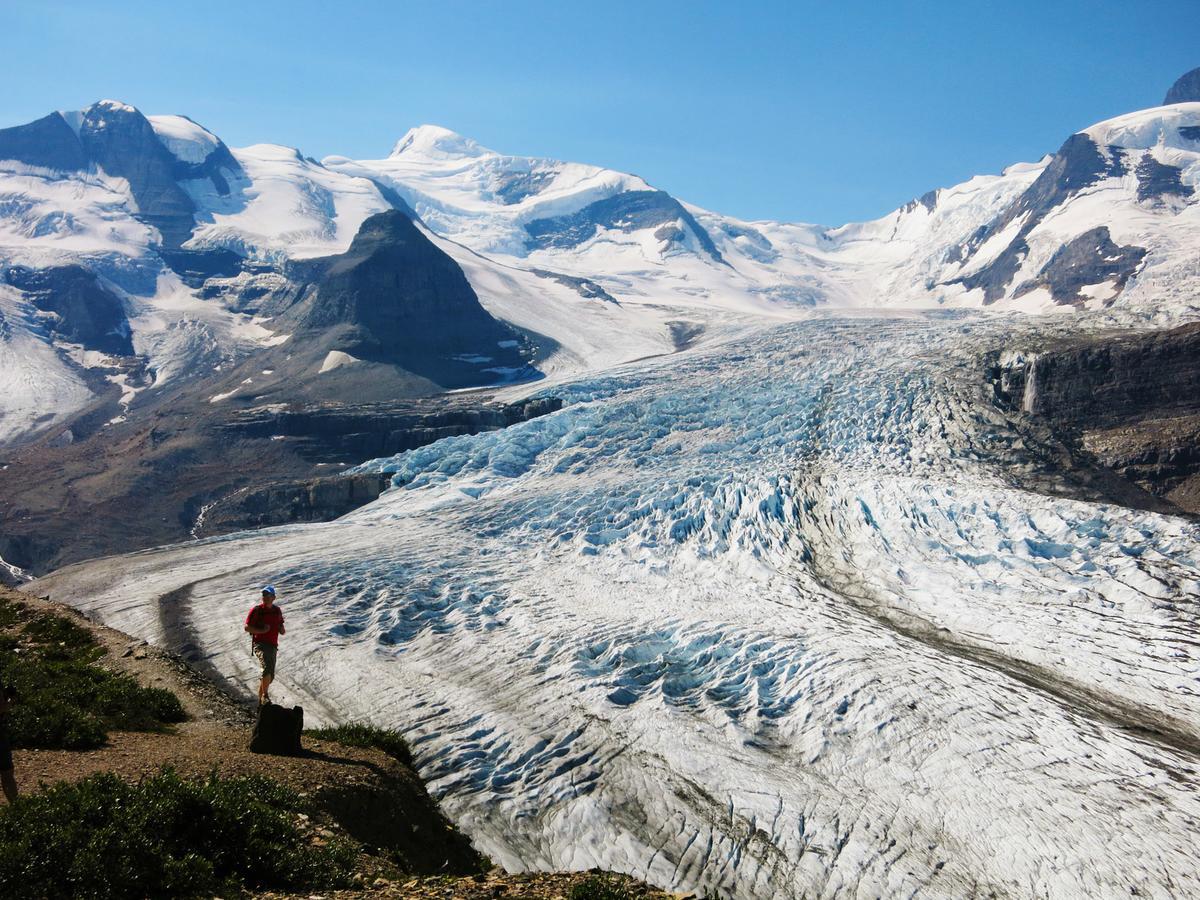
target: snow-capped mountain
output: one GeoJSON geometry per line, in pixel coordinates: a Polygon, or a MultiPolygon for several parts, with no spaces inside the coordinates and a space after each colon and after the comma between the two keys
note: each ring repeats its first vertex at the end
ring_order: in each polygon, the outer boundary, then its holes
{"type": "MultiPolygon", "coordinates": [[[[530,334],[542,373],[563,375],[674,349],[747,317],[795,317],[814,307],[979,306],[1032,310],[1117,304],[1149,309],[1190,304],[1200,280],[1192,248],[1200,241],[1200,110],[1184,76],[1171,92],[1173,103],[1105,121],[1070,137],[1055,155],[930,193],[879,220],[839,227],[741,221],[682,202],[638,177],[589,165],[504,155],[440,127],[410,129],[383,160],[310,159],[294,149],[264,144],[232,150],[210,131],[182,115],[145,115],[129,105],[110,100],[0,132],[0,266],[17,274],[0,284],[0,313],[26,349],[7,348],[0,440],[15,438],[71,416],[96,394],[85,385],[120,379],[130,400],[142,386],[164,387],[173,377],[229,361],[286,339],[287,330],[252,299],[289,292],[289,265],[344,252],[369,216],[396,208],[416,217],[418,230],[461,268],[489,314],[530,334]],[[107,339],[76,323],[53,326],[64,314],[38,302],[21,273],[77,265],[95,279],[91,295],[124,314],[109,329],[125,334],[138,365],[114,363],[107,339]]],[[[57,280],[42,275],[42,297],[57,280]]]]}

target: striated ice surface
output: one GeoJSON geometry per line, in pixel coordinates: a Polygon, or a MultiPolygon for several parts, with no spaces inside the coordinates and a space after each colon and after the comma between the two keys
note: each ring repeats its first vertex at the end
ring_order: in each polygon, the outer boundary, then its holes
{"type": "Polygon", "coordinates": [[[213,673],[248,691],[255,671],[239,626],[261,583],[276,583],[288,621],[277,690],[322,720],[369,719],[406,730],[421,769],[448,812],[495,860],[512,869],[614,867],[664,886],[743,897],[908,896],[1188,896],[1200,893],[1194,850],[1200,833],[1200,685],[1196,663],[1200,528],[1185,520],[1023,491],[1022,478],[1045,473],[1045,448],[989,404],[979,356],[986,350],[1020,350],[1024,335],[1086,326],[968,315],[816,319],[556,387],[567,408],[502,431],[449,439],[362,468],[394,473],[394,490],[338,522],[237,535],[80,565],[38,583],[115,624],[190,653],[213,673]]]}

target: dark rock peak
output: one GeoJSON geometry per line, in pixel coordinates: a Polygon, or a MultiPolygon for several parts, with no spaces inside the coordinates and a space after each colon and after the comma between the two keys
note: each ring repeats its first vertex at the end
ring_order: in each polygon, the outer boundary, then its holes
{"type": "Polygon", "coordinates": [[[1036,277],[1018,288],[1014,295],[1020,296],[1040,287],[1048,288],[1056,304],[1084,303],[1087,299],[1081,288],[1110,281],[1114,282],[1115,292],[1104,303],[1109,305],[1136,272],[1147,253],[1146,249],[1135,246],[1120,246],[1113,242],[1107,226],[1100,226],[1078,236],[1058,249],[1036,277]]]}
{"type": "Polygon", "coordinates": [[[0,130],[0,159],[13,160],[34,166],[61,171],[78,171],[87,168],[87,160],[79,138],[60,113],[55,112],[33,122],[0,130]]]}
{"type": "Polygon", "coordinates": [[[127,179],[139,210],[137,217],[158,229],[167,248],[176,248],[189,238],[194,225],[194,203],[175,181],[177,160],[163,145],[147,119],[135,108],[112,101],[100,101],[83,112],[79,136],[88,160],[100,166],[106,173],[127,179]]]}
{"type": "Polygon", "coordinates": [[[903,208],[904,213],[910,213],[916,210],[917,206],[923,206],[927,211],[931,213],[935,210],[940,189],[933,189],[920,196],[920,197],[909,201],[903,208]]]}
{"type": "Polygon", "coordinates": [[[1167,105],[1191,102],[1200,102],[1200,66],[1181,76],[1168,91],[1162,105],[1167,105]]]}
{"type": "Polygon", "coordinates": [[[178,248],[190,235],[194,225],[194,203],[176,182],[209,178],[220,195],[228,195],[231,190],[227,175],[242,175],[242,169],[227,147],[220,140],[202,163],[181,161],[166,148],[145,116],[135,108],[114,100],[101,100],[79,113],[77,130],[57,111],[32,123],[0,130],[0,159],[12,159],[30,165],[67,172],[81,171],[93,166],[128,181],[138,208],[137,218],[159,229],[166,248],[178,248]]]}
{"type": "Polygon", "coordinates": [[[101,285],[93,273],[77,265],[68,265],[37,270],[24,267],[11,267],[4,274],[7,282],[23,292],[38,310],[54,314],[47,326],[50,332],[83,347],[116,356],[130,356],[134,354],[129,323],[121,300],[101,285]]]}
{"type": "MultiPolygon", "coordinates": [[[[528,249],[573,248],[593,237],[601,227],[628,232],[649,228],[655,228],[680,220],[695,235],[703,250],[717,262],[725,262],[708,233],[679,202],[664,191],[647,190],[623,192],[588,205],[574,214],[534,220],[525,225],[529,237],[526,242],[528,249]]],[[[683,234],[672,232],[670,236],[677,239],[683,234]]]]}
{"type": "Polygon", "coordinates": [[[373,215],[363,223],[346,253],[310,262],[305,275],[311,281],[304,298],[288,315],[302,329],[337,336],[334,348],[362,360],[399,366],[445,388],[495,382],[503,371],[527,368],[520,351],[521,335],[494,318],[483,308],[458,264],[433,244],[404,212],[393,210],[373,215]]]}

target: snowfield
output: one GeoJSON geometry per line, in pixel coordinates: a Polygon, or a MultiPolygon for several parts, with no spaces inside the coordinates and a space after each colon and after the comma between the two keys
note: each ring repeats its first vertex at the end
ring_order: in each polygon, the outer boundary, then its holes
{"type": "Polygon", "coordinates": [[[369,720],[405,730],[433,792],[482,850],[510,869],[614,867],[668,887],[742,897],[919,896],[1187,896],[1200,894],[1195,848],[1200,832],[1200,697],[1195,654],[1200,583],[1200,528],[1184,520],[1023,491],[1019,479],[1042,464],[1038,442],[989,404],[979,356],[1042,334],[1110,325],[1089,314],[1045,319],[947,312],[825,317],[773,325],[691,351],[557,384],[564,410],[497,432],[454,438],[361,467],[394,474],[392,491],[337,522],[240,534],[73,566],[37,583],[118,627],[188,653],[211,672],[246,691],[256,675],[240,624],[261,583],[276,583],[288,623],[275,695],[304,705],[311,721],[369,720]]]}

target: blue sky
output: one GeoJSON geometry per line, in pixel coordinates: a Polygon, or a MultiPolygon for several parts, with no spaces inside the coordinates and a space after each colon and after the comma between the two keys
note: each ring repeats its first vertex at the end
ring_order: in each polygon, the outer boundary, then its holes
{"type": "Polygon", "coordinates": [[[879,216],[915,195],[1052,151],[1073,131],[1115,114],[1157,104],[1176,77],[1200,63],[1198,0],[990,2],[604,2],[278,2],[271,0],[99,3],[0,1],[4,87],[0,95],[0,126],[28,121],[56,108],[78,108],[104,96],[124,100],[149,113],[186,113],[235,147],[265,141],[297,146],[309,156],[383,157],[408,126],[442,124],[503,152],[583,161],[630,171],[688,201],[735,216],[837,224],[879,216]]]}

